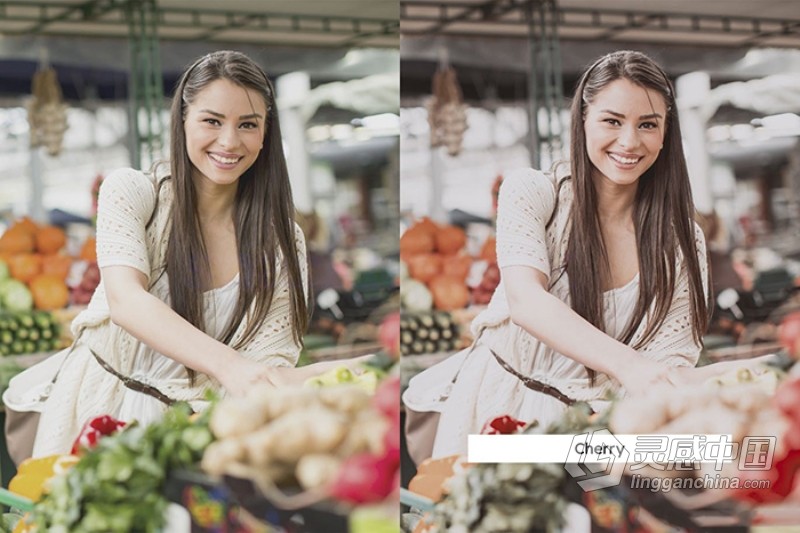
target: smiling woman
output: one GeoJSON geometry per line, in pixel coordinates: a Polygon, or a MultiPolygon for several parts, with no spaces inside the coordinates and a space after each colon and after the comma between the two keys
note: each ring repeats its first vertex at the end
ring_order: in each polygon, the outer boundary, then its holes
{"type": "Polygon", "coordinates": [[[547,173],[528,169],[509,175],[500,188],[497,223],[497,258],[503,276],[487,309],[473,320],[474,346],[413,377],[402,399],[412,411],[432,411],[441,413],[432,452],[434,458],[466,451],[467,434],[480,432],[486,422],[502,415],[547,426],[576,401],[586,401],[598,412],[608,406],[608,395],[645,392],[657,381],[676,382],[691,379],[708,319],[706,300],[708,285],[705,244],[699,227],[693,223],[693,208],[672,85],[658,64],[639,52],[620,51],[599,58],[581,77],[572,103],[570,166],[562,165],[547,173]]]}
{"type": "Polygon", "coordinates": [[[304,236],[293,220],[294,210],[271,81],[254,61],[239,52],[221,51],[202,56],[182,74],[174,96],[171,113],[171,157],[168,165],[158,165],[149,173],[126,168],[110,174],[100,189],[97,226],[97,258],[103,277],[89,305],[72,323],[77,339],[72,348],[50,358],[15,378],[3,398],[6,405],[19,411],[40,410],[41,417],[33,449],[34,456],[68,452],[84,421],[100,414],[147,423],[159,418],[171,402],[188,401],[196,410],[204,407],[207,389],[240,396],[256,385],[278,385],[292,378],[307,320],[308,277],[304,236]]]}
{"type": "Polygon", "coordinates": [[[255,91],[237,85],[227,79],[219,79],[209,84],[188,107],[184,122],[186,133],[186,149],[195,170],[194,182],[198,185],[205,181],[221,186],[235,184],[239,175],[253,164],[261,149],[265,132],[266,104],[255,91]]]}

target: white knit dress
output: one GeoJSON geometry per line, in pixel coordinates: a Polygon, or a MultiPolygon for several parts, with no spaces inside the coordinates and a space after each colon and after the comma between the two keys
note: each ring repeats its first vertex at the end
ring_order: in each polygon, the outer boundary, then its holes
{"type": "MultiPolygon", "coordinates": [[[[14,377],[3,397],[4,403],[18,410],[40,410],[41,417],[33,452],[34,457],[68,452],[82,425],[91,417],[107,414],[126,421],[136,420],[147,423],[158,419],[167,408],[163,403],[148,395],[128,389],[114,376],[101,367],[90,352],[89,347],[121,374],[153,386],[174,400],[188,401],[196,411],[206,407],[205,394],[208,389],[224,394],[218,382],[206,375],[198,373],[192,385],[184,366],[151,349],[111,322],[104,286],[102,280],[87,308],[77,316],[72,325],[73,334],[84,330],[74,351],[66,358],[67,349],[14,377]],[[58,376],[47,400],[41,401],[39,397],[57,371],[58,376]]],[[[123,169],[108,175],[101,188],[98,207],[97,240],[98,265],[102,268],[114,265],[130,266],[144,273],[153,284],[149,292],[169,303],[168,278],[161,274],[169,231],[169,214],[173,196],[171,180],[165,180],[160,188],[157,208],[154,178],[136,170],[123,169]],[[154,218],[149,228],[145,227],[152,214],[154,218]]],[[[274,366],[295,366],[301,348],[293,339],[290,314],[289,282],[279,253],[275,294],[270,311],[253,339],[239,351],[243,356],[274,366]]],[[[238,274],[224,286],[203,293],[207,334],[219,338],[229,319],[240,288],[238,274]]],[[[308,290],[304,239],[301,230],[296,225],[295,235],[306,295],[308,290]]],[[[232,345],[242,338],[246,322],[237,328],[232,345]]]]}
{"type": "MultiPolygon", "coordinates": [[[[500,366],[491,353],[490,348],[521,374],[555,387],[572,399],[589,402],[596,411],[606,408],[608,393],[624,394],[620,384],[605,374],[598,373],[592,385],[586,368],[572,359],[554,351],[511,321],[504,283],[500,282],[486,310],[477,316],[472,323],[472,333],[477,336],[482,330],[479,342],[473,351],[463,350],[412,378],[402,400],[415,411],[439,411],[441,415],[433,451],[433,458],[466,452],[467,436],[478,432],[489,419],[506,414],[527,422],[536,420],[545,426],[559,418],[567,406],[553,397],[529,389],[518,379],[500,366]]],[[[552,224],[546,229],[546,224],[554,210],[556,189],[553,176],[528,169],[509,174],[500,190],[497,226],[497,255],[500,269],[510,266],[531,266],[557,280],[550,292],[566,303],[570,303],[568,277],[560,273],[568,239],[569,213],[572,202],[572,188],[569,179],[561,188],[558,204],[552,224]]],[[[676,267],[679,271],[675,296],[665,321],[654,338],[640,350],[644,357],[676,366],[695,366],[701,347],[694,341],[691,324],[688,276],[679,257],[676,267]]],[[[606,333],[617,338],[626,327],[638,297],[639,275],[627,284],[604,294],[606,333]]],[[[698,226],[695,231],[705,288],[707,292],[707,275],[704,238],[698,226]]],[[[643,322],[636,331],[632,344],[641,339],[647,325],[643,322]]]]}

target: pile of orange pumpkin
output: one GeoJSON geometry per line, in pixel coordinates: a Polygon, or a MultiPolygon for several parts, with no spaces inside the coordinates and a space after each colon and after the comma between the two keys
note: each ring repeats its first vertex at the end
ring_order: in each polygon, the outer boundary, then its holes
{"type": "MultiPolygon", "coordinates": [[[[6,262],[11,277],[27,285],[33,298],[34,308],[42,310],[54,310],[68,306],[70,295],[66,280],[70,272],[74,258],[63,252],[67,241],[67,236],[61,228],[50,225],[38,224],[29,218],[23,217],[12,224],[0,237],[0,261],[6,262]]],[[[81,259],[91,260],[94,253],[94,247],[81,251],[81,259]]]]}
{"type": "MultiPolygon", "coordinates": [[[[432,294],[433,305],[436,309],[450,311],[467,306],[470,302],[470,292],[467,282],[474,260],[465,250],[467,239],[465,231],[456,226],[436,223],[429,218],[425,217],[414,223],[400,238],[400,258],[407,266],[410,278],[426,285],[432,294]]],[[[490,259],[483,254],[493,254],[492,242],[487,242],[478,259],[490,259]]]]}

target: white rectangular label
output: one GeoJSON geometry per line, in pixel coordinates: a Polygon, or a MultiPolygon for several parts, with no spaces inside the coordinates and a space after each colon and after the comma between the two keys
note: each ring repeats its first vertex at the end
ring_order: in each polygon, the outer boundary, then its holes
{"type": "Polygon", "coordinates": [[[662,435],[658,434],[636,435],[614,435],[606,430],[598,430],[576,435],[539,435],[523,434],[501,435],[468,435],[468,463],[560,463],[575,462],[588,463],[592,462],[661,463],[670,462],[719,463],[733,460],[738,452],[738,444],[732,441],[731,435],[662,435]]]}

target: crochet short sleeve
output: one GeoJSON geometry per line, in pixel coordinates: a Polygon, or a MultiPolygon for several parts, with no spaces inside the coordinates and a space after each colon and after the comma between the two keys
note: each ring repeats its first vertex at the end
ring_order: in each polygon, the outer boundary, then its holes
{"type": "Polygon", "coordinates": [[[111,173],[103,182],[99,190],[97,225],[97,248],[98,266],[102,268],[110,266],[127,266],[135,268],[149,277],[150,273],[149,255],[146,244],[145,227],[155,208],[155,189],[152,179],[141,172],[131,169],[121,169],[111,173]]]}
{"type": "Polygon", "coordinates": [[[502,268],[510,266],[528,266],[536,268],[549,277],[550,271],[550,263],[546,241],[546,225],[553,212],[555,204],[555,188],[552,179],[543,172],[530,169],[523,169],[509,174],[504,180],[499,191],[497,225],[497,248],[498,266],[502,268]]]}

